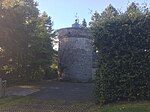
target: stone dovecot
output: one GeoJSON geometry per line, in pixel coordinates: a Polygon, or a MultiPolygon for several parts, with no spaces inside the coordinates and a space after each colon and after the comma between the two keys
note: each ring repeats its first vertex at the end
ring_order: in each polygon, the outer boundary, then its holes
{"type": "Polygon", "coordinates": [[[59,73],[62,80],[66,80],[74,82],[88,82],[92,80],[92,50],[93,52],[92,44],[92,40],[90,31],[86,28],[81,28],[79,24],[76,21],[75,24],[71,25],[73,26],[69,28],[64,28],[57,31],[58,32],[59,46],[58,52],[59,54],[59,60],[58,64],[59,68],[59,73]]]}

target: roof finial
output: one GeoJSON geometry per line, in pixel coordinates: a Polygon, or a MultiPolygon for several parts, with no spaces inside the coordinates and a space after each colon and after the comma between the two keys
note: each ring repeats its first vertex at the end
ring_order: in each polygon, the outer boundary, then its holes
{"type": "Polygon", "coordinates": [[[75,18],[75,22],[76,23],[72,24],[72,27],[76,28],[80,28],[79,20],[78,17],[79,19],[78,14],[77,12],[75,15],[76,20],[75,18]]]}
{"type": "Polygon", "coordinates": [[[77,12],[75,15],[76,20],[75,18],[75,23],[79,23],[79,17],[77,12]]]}

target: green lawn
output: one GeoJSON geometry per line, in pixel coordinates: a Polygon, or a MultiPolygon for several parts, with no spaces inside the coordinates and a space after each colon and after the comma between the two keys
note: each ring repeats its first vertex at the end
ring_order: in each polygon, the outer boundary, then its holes
{"type": "Polygon", "coordinates": [[[89,102],[90,103],[75,103],[67,105],[66,104],[65,106],[63,101],[59,101],[41,100],[35,99],[31,97],[19,97],[13,96],[15,97],[8,97],[0,99],[0,112],[3,110],[5,110],[5,112],[10,112],[7,110],[15,110],[15,112],[43,112],[54,112],[52,111],[59,112],[72,112],[74,109],[77,112],[84,111],[82,110],[86,109],[85,112],[150,112],[150,102],[131,103],[127,103],[117,104],[106,105],[102,107],[93,104],[89,102]]]}
{"type": "Polygon", "coordinates": [[[97,111],[95,110],[98,109],[96,105],[96,109],[94,104],[90,102],[83,102],[85,103],[78,102],[74,102],[66,104],[65,101],[59,100],[61,101],[51,100],[41,100],[30,97],[21,97],[15,96],[13,97],[8,97],[0,99],[0,112],[4,111],[5,112],[9,112],[9,110],[13,111],[14,112],[75,112],[73,111],[78,112],[80,112],[84,110],[87,110],[84,112],[99,112],[97,111]]]}
{"type": "Polygon", "coordinates": [[[104,106],[101,110],[100,108],[100,112],[150,112],[150,102],[141,102],[139,103],[131,103],[117,104],[104,106]]]}

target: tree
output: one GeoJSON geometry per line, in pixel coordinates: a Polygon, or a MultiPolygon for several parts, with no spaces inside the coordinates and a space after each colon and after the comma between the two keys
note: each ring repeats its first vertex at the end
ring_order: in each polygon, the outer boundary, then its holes
{"type": "Polygon", "coordinates": [[[91,18],[91,22],[88,24],[92,27],[90,28],[96,27],[98,23],[96,22],[98,22],[100,18],[100,14],[96,11],[92,16],[91,18]]]}
{"type": "Polygon", "coordinates": [[[1,3],[1,7],[2,11],[1,16],[1,28],[4,30],[1,30],[1,32],[4,36],[1,35],[1,38],[0,38],[2,42],[1,46],[4,51],[5,56],[3,56],[3,59],[5,63],[3,63],[3,67],[0,67],[5,71],[7,71],[7,73],[11,73],[10,72],[8,72],[7,68],[11,68],[11,72],[13,75],[13,73],[18,75],[19,77],[21,73],[22,74],[26,74],[27,65],[27,61],[23,61],[26,60],[27,60],[28,44],[28,39],[32,30],[29,29],[31,29],[30,26],[35,17],[36,18],[37,18],[39,13],[35,3],[31,1],[27,0],[19,0],[21,1],[15,0],[3,0],[1,3]]]}
{"type": "MultiPolygon", "coordinates": [[[[35,74],[37,74],[37,71],[40,70],[41,70],[39,74],[39,78],[43,77],[43,75],[47,73],[48,69],[50,69],[50,66],[52,62],[53,54],[54,50],[53,52],[52,39],[55,36],[53,32],[52,34],[53,29],[52,31],[52,26],[53,24],[50,17],[44,12],[38,19],[37,22],[35,29],[36,29],[34,33],[35,34],[30,41],[30,59],[29,63],[30,69],[30,73],[35,74]]],[[[35,76],[31,78],[36,79],[38,75],[35,75],[35,76]]]]}
{"type": "Polygon", "coordinates": [[[87,23],[85,19],[83,19],[82,23],[82,27],[86,28],[87,27],[87,23]]]}
{"type": "Polygon", "coordinates": [[[119,13],[118,12],[111,4],[101,13],[101,18],[103,19],[107,19],[116,18],[114,17],[118,16],[119,13]]]}
{"type": "Polygon", "coordinates": [[[135,4],[137,3],[132,2],[127,9],[128,10],[124,13],[128,14],[126,15],[133,18],[135,18],[141,14],[142,14],[142,13],[139,7],[137,7],[139,6],[135,4]]]}
{"type": "Polygon", "coordinates": [[[119,16],[119,12],[110,4],[106,9],[105,7],[105,10],[100,14],[97,12],[94,13],[91,19],[91,20],[90,24],[91,28],[96,27],[103,23],[105,23],[105,21],[108,21],[114,19],[118,16],[119,16]]]}
{"type": "Polygon", "coordinates": [[[39,15],[39,11],[37,7],[37,3],[32,0],[2,0],[0,6],[0,38],[0,47],[3,51],[0,55],[1,62],[2,62],[0,70],[2,74],[8,74],[4,76],[10,76],[13,78],[9,78],[15,81],[16,78],[17,82],[19,80],[26,80],[41,79],[42,77],[39,78],[42,74],[47,66],[51,64],[51,59],[53,54],[52,43],[51,39],[54,35],[52,32],[52,25],[51,18],[46,14],[45,13],[41,16],[39,15]]]}

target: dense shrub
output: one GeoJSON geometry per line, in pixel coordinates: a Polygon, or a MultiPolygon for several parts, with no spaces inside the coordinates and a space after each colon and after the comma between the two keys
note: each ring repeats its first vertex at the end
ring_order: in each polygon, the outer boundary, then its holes
{"type": "MultiPolygon", "coordinates": [[[[99,19],[94,19],[91,23],[91,28],[93,32],[93,36],[95,37],[95,44],[98,50],[99,58],[99,69],[96,74],[96,79],[95,83],[96,85],[95,90],[96,96],[99,102],[104,103],[114,102],[121,101],[125,101],[146,100],[150,100],[150,15],[149,11],[140,11],[138,7],[133,3],[131,5],[125,13],[120,14],[103,19],[103,14],[95,16],[99,19]],[[132,8],[132,13],[131,11],[132,8]]],[[[111,9],[115,9],[109,7],[110,9],[109,13],[115,14],[111,9]]],[[[108,12],[108,10],[104,11],[108,12]]]]}

